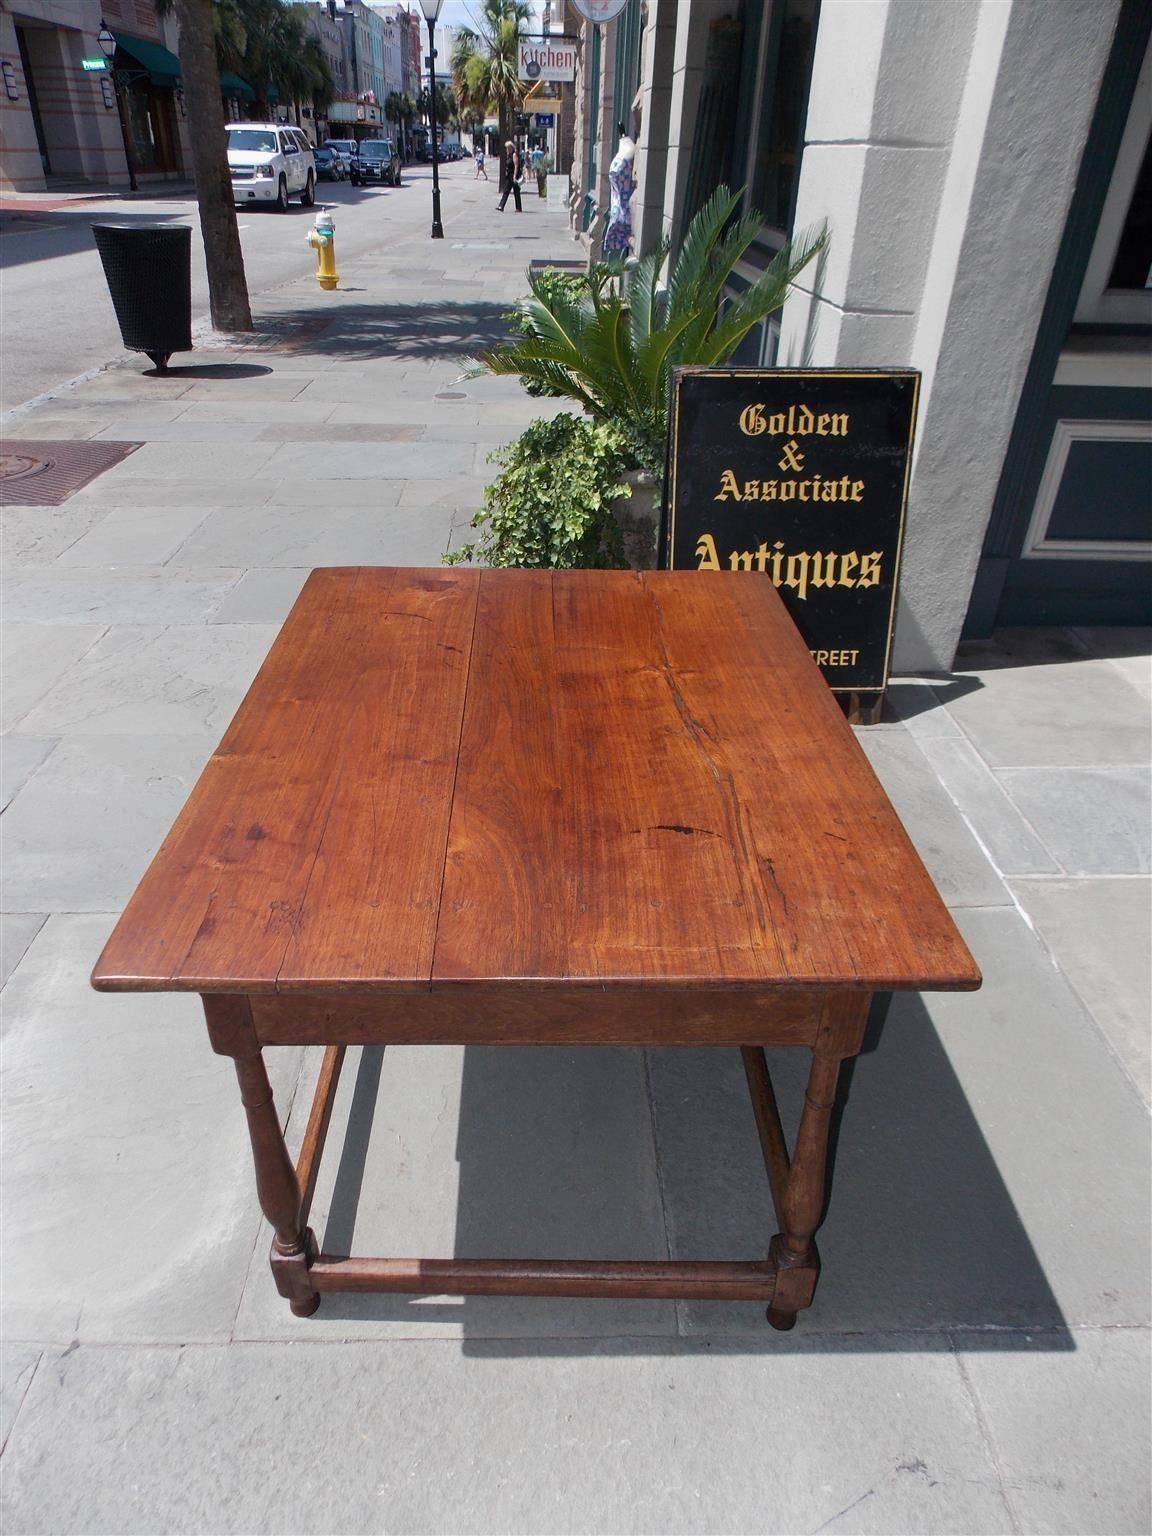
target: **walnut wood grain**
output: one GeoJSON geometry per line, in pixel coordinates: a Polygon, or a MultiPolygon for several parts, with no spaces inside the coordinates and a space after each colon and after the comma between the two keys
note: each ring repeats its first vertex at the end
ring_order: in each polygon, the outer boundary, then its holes
{"type": "Polygon", "coordinates": [[[291,994],[250,998],[254,1026],[262,1045],[311,1045],[337,1041],[343,1044],[458,1044],[743,1045],[748,1044],[815,1045],[827,1011],[825,994],[674,987],[598,989],[590,986],[518,989],[490,985],[435,989],[420,994],[353,996],[291,994]]]}
{"type": "Polygon", "coordinates": [[[247,697],[112,936],[92,978],[100,989],[379,995],[498,983],[511,988],[748,986],[775,990],[961,989],[979,985],[979,972],[772,585],[741,573],[329,570],[314,572],[247,697]]]}
{"type": "Polygon", "coordinates": [[[638,1261],[417,1259],[413,1258],[355,1258],[321,1253],[310,1269],[310,1278],[319,1291],[448,1295],[499,1294],[635,1298],[689,1298],[769,1301],[774,1296],[775,1268],[769,1263],[711,1261],[692,1262],[638,1261]]]}

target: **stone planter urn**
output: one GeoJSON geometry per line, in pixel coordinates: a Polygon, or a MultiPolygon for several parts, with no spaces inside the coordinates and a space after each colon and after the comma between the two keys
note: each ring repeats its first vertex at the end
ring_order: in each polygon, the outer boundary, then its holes
{"type": "Polygon", "coordinates": [[[624,552],[629,568],[637,570],[656,568],[660,522],[660,486],[655,477],[645,469],[627,472],[623,478],[632,488],[632,496],[619,498],[612,503],[612,511],[622,531],[624,552]]]}

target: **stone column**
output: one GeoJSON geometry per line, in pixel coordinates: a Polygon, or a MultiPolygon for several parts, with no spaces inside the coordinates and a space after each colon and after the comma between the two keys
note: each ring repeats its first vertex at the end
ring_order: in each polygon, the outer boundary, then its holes
{"type": "Polygon", "coordinates": [[[677,5],[675,0],[649,0],[647,20],[642,42],[641,97],[641,119],[636,160],[637,189],[632,202],[636,255],[645,255],[656,246],[663,234],[664,197],[667,167],[677,5]]]}
{"type": "Polygon", "coordinates": [[[928,0],[824,0],[819,26],[795,227],[827,219],[832,239],[825,263],[784,308],[780,364],[914,366],[923,374],[893,670],[948,669],[952,664],[986,527],[1118,14],[1120,0],[953,0],[945,7],[928,0]]]}

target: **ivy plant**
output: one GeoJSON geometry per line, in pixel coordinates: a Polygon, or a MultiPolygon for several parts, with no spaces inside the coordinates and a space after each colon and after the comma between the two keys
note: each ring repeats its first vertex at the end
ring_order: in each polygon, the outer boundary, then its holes
{"type": "Polygon", "coordinates": [[[516,441],[488,456],[502,471],[486,489],[484,507],[472,520],[471,527],[484,530],[477,541],[445,556],[445,564],[476,560],[495,567],[546,568],[624,568],[620,529],[611,511],[611,502],[632,492],[623,475],[636,463],[622,434],[611,423],[565,414],[535,420],[516,441]]]}

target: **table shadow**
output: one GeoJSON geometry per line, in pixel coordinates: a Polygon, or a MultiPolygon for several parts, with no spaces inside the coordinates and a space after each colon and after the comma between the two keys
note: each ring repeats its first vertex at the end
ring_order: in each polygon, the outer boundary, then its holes
{"type": "MultiPolygon", "coordinates": [[[[922,999],[907,993],[874,1010],[863,1054],[844,1069],[826,1216],[818,1241],[824,1267],[814,1306],[788,1335],[769,1329],[759,1303],[681,1302],[675,1324],[654,1333],[651,1309],[634,1332],[620,1326],[621,1313],[658,1306],[650,1302],[580,1303],[614,1309],[604,1333],[560,1338],[545,1323],[533,1337],[530,1310],[558,1305],[525,1298],[456,1298],[449,1304],[400,1296],[327,1296],[323,1315],[359,1320],[448,1321],[461,1330],[468,1354],[666,1353],[710,1342],[740,1351],[950,1350],[947,1330],[963,1330],[965,1350],[990,1348],[993,1329],[1033,1329],[1040,1347],[1064,1351],[1076,1347],[1048,1280],[922,999]]],[[[460,1257],[759,1258],[776,1226],[737,1049],[669,1048],[647,1051],[475,1046],[465,1049],[456,1146],[459,1168],[454,1254],[460,1257]]],[[[329,1252],[350,1252],[385,1055],[382,1048],[363,1050],[322,1245],[329,1252]]],[[[780,1049],[768,1053],[789,1138],[794,1134],[809,1060],[807,1051],[780,1049]]]]}

